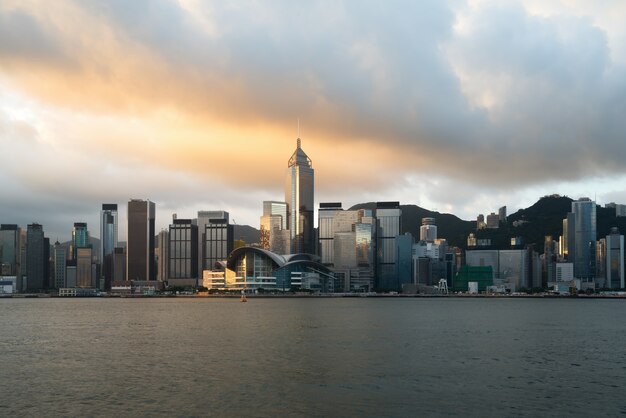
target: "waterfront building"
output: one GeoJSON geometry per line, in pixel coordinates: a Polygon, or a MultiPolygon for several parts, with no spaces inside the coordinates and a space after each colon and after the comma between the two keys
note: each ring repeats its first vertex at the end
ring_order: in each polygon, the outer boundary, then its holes
{"type": "Polygon", "coordinates": [[[460,267],[454,277],[452,290],[456,292],[468,292],[469,290],[470,283],[477,283],[477,289],[480,293],[486,291],[488,287],[494,285],[492,266],[474,266],[466,265],[460,267]]]}
{"type": "Polygon", "coordinates": [[[58,241],[56,241],[53,248],[53,287],[57,289],[63,288],[67,287],[66,282],[67,254],[66,248],[61,245],[58,241]]]}
{"type": "Polygon", "coordinates": [[[28,290],[41,290],[48,287],[49,270],[48,266],[49,252],[49,240],[45,237],[42,225],[34,223],[27,226],[26,261],[27,266],[26,271],[26,286],[28,290]]]}
{"type": "Polygon", "coordinates": [[[422,224],[420,227],[420,241],[430,242],[434,242],[437,238],[437,229],[436,222],[435,218],[430,217],[422,218],[422,224]]]}
{"type": "Polygon", "coordinates": [[[204,239],[202,250],[203,252],[203,270],[214,270],[218,262],[225,261],[234,248],[234,229],[233,225],[229,223],[229,217],[228,212],[221,211],[221,215],[211,217],[204,227],[203,235],[204,239]]]}
{"type": "Polygon", "coordinates": [[[572,202],[572,212],[574,216],[574,273],[575,277],[580,279],[584,282],[590,283],[594,281],[596,266],[595,267],[596,255],[596,203],[587,198],[582,198],[577,201],[572,202]]]}
{"type": "Polygon", "coordinates": [[[525,249],[519,249],[515,250],[466,250],[466,265],[474,267],[481,267],[488,266],[492,268],[493,274],[493,284],[497,286],[503,286],[512,291],[525,288],[532,284],[532,266],[529,251],[525,249]]]}
{"type": "Polygon", "coordinates": [[[531,265],[529,257],[529,252],[526,250],[498,250],[499,260],[499,270],[498,274],[500,283],[493,283],[502,285],[514,292],[521,289],[527,288],[532,285],[532,277],[530,267],[531,265]]]}
{"type": "Polygon", "coordinates": [[[396,274],[397,270],[396,237],[401,233],[401,216],[402,212],[400,207],[399,202],[377,202],[375,211],[376,227],[376,279],[375,288],[381,290],[398,290],[396,274]]]}
{"type": "Polygon", "coordinates": [[[224,280],[226,289],[251,291],[268,290],[280,291],[301,290],[310,290],[322,292],[329,292],[333,291],[334,276],[329,268],[319,263],[317,256],[306,253],[287,255],[280,255],[261,248],[244,246],[233,250],[227,260],[224,280]]]}
{"type": "Polygon", "coordinates": [[[320,203],[318,214],[318,249],[321,263],[334,271],[335,275],[334,290],[338,292],[348,292],[352,291],[363,292],[371,291],[374,286],[374,220],[371,210],[365,209],[343,211],[340,203],[320,203]]]}
{"type": "Polygon", "coordinates": [[[168,282],[170,285],[181,286],[197,286],[198,272],[198,266],[197,262],[198,256],[198,226],[190,219],[178,219],[174,218],[172,223],[169,227],[169,247],[168,252],[169,259],[168,263],[169,267],[168,282]]]}
{"type": "Polygon", "coordinates": [[[315,254],[314,219],[314,171],[311,160],[301,148],[301,139],[297,138],[297,147],[288,162],[287,174],[285,188],[285,200],[287,204],[288,212],[288,228],[290,232],[290,254],[305,253],[315,254]]]}
{"type": "Polygon", "coordinates": [[[100,214],[100,249],[99,260],[101,264],[102,275],[104,280],[104,288],[109,289],[113,280],[114,264],[114,250],[118,245],[118,209],[117,204],[102,204],[102,208],[100,214]]]}
{"type": "Polygon", "coordinates": [[[0,227],[0,275],[5,276],[19,276],[20,272],[20,228],[14,224],[2,224],[0,227]]]}
{"type": "Polygon", "coordinates": [[[148,200],[131,199],[128,204],[128,232],[126,252],[126,279],[144,281],[156,279],[155,264],[155,204],[148,200]]]}
{"type": "Polygon", "coordinates": [[[621,235],[617,228],[612,228],[610,234],[606,236],[606,287],[613,289],[621,289],[626,288],[624,268],[624,235],[621,235]]]}
{"type": "Polygon", "coordinates": [[[210,211],[198,211],[197,215],[198,237],[198,274],[201,275],[201,272],[206,269],[211,269],[212,260],[207,258],[207,251],[211,251],[206,246],[207,242],[206,229],[207,225],[213,221],[223,224],[229,224],[229,214],[227,211],[219,210],[212,210],[210,211]]]}

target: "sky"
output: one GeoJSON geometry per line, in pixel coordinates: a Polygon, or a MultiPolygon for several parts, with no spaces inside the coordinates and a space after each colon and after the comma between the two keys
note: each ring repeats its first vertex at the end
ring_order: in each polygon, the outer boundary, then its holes
{"type": "Polygon", "coordinates": [[[536,0],[520,1],[241,1],[157,0],[65,1],[2,0],[0,7],[0,223],[42,223],[49,238],[67,240],[74,222],[88,222],[91,235],[99,236],[98,214],[102,203],[119,203],[121,240],[125,238],[126,202],[131,198],[151,199],[157,206],[157,229],[166,228],[175,212],[179,218],[194,218],[198,210],[226,209],[235,223],[258,227],[263,200],[283,200],[287,162],[295,147],[299,123],[302,146],[314,164],[316,203],[342,201],[345,208],[360,202],[396,200],[470,220],[506,205],[510,214],[549,194],[596,198],[597,203],[626,203],[626,3],[619,1],[536,0]]]}

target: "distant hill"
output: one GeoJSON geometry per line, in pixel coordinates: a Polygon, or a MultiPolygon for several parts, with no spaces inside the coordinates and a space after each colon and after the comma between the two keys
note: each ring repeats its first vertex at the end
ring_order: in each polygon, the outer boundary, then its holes
{"type": "Polygon", "coordinates": [[[260,243],[260,231],[257,229],[248,225],[233,225],[234,237],[235,240],[242,239],[248,244],[260,243]]]}

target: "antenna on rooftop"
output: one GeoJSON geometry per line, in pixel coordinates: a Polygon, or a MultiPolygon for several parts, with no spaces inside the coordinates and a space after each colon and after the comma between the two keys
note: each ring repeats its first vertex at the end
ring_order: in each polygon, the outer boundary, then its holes
{"type": "Polygon", "coordinates": [[[297,121],[297,137],[300,138],[300,121],[298,116],[297,121]]]}

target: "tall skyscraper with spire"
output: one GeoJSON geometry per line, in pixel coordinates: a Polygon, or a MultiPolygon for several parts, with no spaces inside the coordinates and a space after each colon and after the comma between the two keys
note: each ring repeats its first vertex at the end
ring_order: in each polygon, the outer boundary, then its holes
{"type": "Polygon", "coordinates": [[[301,139],[297,138],[297,147],[288,162],[288,167],[285,188],[285,200],[288,210],[288,227],[290,235],[290,253],[315,253],[314,224],[314,173],[311,160],[301,148],[301,139]]]}

